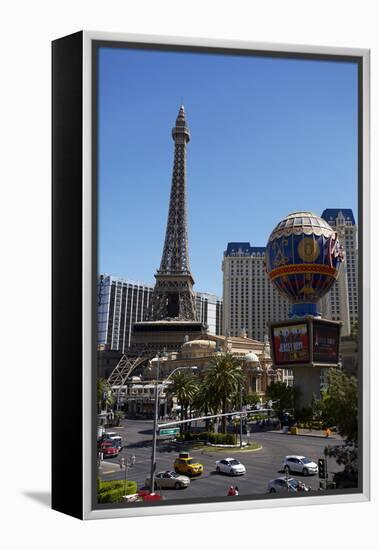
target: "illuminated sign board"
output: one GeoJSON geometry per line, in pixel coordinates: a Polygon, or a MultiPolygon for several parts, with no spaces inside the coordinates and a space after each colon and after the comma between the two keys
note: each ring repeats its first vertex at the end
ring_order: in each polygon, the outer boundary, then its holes
{"type": "Polygon", "coordinates": [[[272,340],[275,363],[276,365],[299,364],[309,363],[310,359],[309,338],[308,323],[298,323],[296,324],[285,324],[278,326],[272,328],[272,340]]]}
{"type": "Polygon", "coordinates": [[[298,365],[329,366],[337,366],[339,362],[340,344],[340,337],[341,323],[324,319],[308,318],[303,320],[292,320],[281,323],[273,323],[270,325],[271,329],[271,348],[273,355],[273,361],[275,366],[284,368],[298,365]]]}
{"type": "Polygon", "coordinates": [[[337,325],[326,324],[315,320],[313,323],[313,361],[316,363],[324,363],[329,364],[338,363],[339,353],[340,327],[337,325]]]}

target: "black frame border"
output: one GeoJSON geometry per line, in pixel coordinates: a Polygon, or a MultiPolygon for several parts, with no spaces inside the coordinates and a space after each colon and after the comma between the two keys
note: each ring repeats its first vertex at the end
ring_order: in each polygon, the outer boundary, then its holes
{"type": "Polygon", "coordinates": [[[83,179],[82,175],[83,159],[82,138],[83,134],[83,31],[52,41],[52,418],[52,509],[83,519],[83,468],[75,468],[70,471],[70,485],[67,482],[67,452],[74,448],[78,463],[83,463],[83,399],[82,375],[83,369],[82,350],[82,271],[83,265],[82,252],[82,195],[83,179]],[[81,488],[74,493],[69,490],[70,486],[81,488]]]}

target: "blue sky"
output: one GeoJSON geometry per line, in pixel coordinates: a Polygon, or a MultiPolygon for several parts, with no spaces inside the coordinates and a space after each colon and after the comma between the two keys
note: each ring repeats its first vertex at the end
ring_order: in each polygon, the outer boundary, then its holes
{"type": "Polygon", "coordinates": [[[352,208],[357,220],[357,67],[354,63],[259,57],[250,57],[108,48],[100,48],[99,60],[99,271],[152,284],[161,258],[167,218],[174,144],[171,135],[180,104],[184,103],[191,139],[187,148],[187,189],[189,226],[190,267],[195,280],[195,289],[222,294],[221,264],[224,251],[229,241],[250,241],[252,246],[264,246],[271,231],[281,218],[296,210],[310,210],[319,214],[326,208],[352,208]]]}

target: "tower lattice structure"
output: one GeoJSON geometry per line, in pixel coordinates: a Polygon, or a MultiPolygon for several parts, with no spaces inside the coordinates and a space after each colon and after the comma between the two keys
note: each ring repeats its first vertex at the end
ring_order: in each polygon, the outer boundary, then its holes
{"type": "Polygon", "coordinates": [[[184,107],[181,106],[172,132],[172,136],[175,144],[173,169],[169,208],[164,246],[160,266],[155,276],[156,282],[150,304],[149,319],[153,321],[164,320],[197,321],[195,297],[193,291],[194,280],[190,271],[188,241],[186,191],[186,146],[190,139],[190,133],[186,122],[184,107]]]}

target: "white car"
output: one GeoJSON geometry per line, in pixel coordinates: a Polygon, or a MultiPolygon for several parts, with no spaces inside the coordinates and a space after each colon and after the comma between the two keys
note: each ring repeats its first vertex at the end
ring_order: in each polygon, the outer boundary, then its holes
{"type": "Polygon", "coordinates": [[[297,472],[301,473],[305,476],[318,473],[318,466],[315,462],[308,458],[303,456],[297,455],[289,455],[285,457],[282,463],[282,467],[284,471],[287,475],[293,472],[297,472]]]}
{"type": "Polygon", "coordinates": [[[115,443],[115,445],[121,449],[123,446],[122,442],[122,438],[118,433],[114,432],[105,432],[103,436],[105,440],[106,439],[111,440],[115,443]]]}
{"type": "Polygon", "coordinates": [[[246,469],[244,465],[234,458],[226,458],[216,462],[216,471],[219,473],[225,473],[233,476],[236,475],[242,475],[246,473],[246,469]]]}

